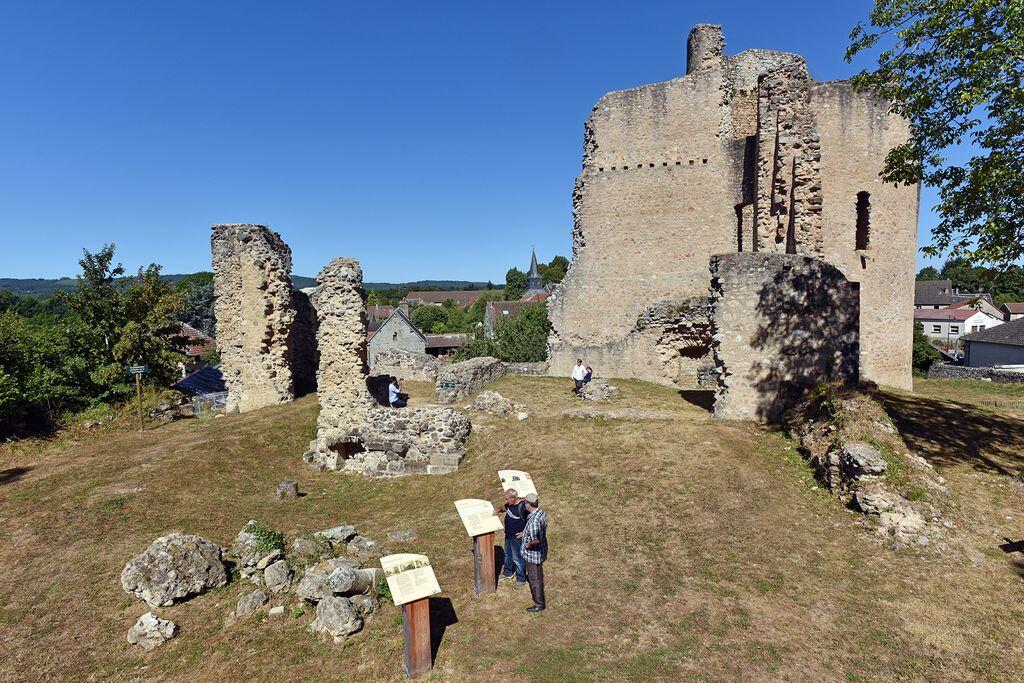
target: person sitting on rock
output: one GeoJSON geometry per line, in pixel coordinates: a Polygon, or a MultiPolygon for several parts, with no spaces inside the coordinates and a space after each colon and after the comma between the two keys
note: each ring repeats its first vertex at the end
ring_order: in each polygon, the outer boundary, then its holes
{"type": "Polygon", "coordinates": [[[593,372],[592,367],[586,365],[586,372],[583,381],[584,385],[590,382],[593,376],[593,372]]]}
{"type": "Polygon", "coordinates": [[[400,392],[400,386],[399,381],[395,376],[391,376],[388,389],[389,401],[389,405],[394,408],[399,408],[406,407],[408,403],[408,395],[400,392]]]}

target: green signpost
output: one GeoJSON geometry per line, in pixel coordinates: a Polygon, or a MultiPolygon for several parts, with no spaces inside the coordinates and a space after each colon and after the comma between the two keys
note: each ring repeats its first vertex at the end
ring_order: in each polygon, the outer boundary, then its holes
{"type": "Polygon", "coordinates": [[[137,401],[139,420],[139,428],[141,432],[144,428],[144,424],[142,408],[142,399],[141,376],[148,371],[148,365],[134,365],[132,366],[128,366],[128,372],[134,375],[136,384],[137,394],[137,401]]]}

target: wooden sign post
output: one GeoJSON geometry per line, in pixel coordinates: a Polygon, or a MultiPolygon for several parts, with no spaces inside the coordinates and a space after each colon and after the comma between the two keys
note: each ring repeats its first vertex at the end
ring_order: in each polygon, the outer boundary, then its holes
{"type": "Polygon", "coordinates": [[[429,608],[429,598],[425,597],[402,605],[405,670],[407,676],[413,678],[430,671],[432,667],[429,608]]]}
{"type": "Polygon", "coordinates": [[[141,376],[148,371],[148,365],[128,366],[129,373],[134,375],[137,393],[137,403],[139,422],[139,429],[141,432],[144,428],[144,422],[142,404],[142,395],[141,376]]]}
{"type": "Polygon", "coordinates": [[[494,552],[494,532],[474,536],[474,563],[475,591],[477,595],[495,592],[497,583],[494,552]]]}

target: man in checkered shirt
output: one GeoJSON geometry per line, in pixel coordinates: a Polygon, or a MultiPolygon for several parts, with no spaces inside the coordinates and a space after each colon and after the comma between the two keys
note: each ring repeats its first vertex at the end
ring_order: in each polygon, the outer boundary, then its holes
{"type": "Polygon", "coordinates": [[[522,533],[522,552],[534,605],[526,609],[530,612],[539,612],[545,609],[543,563],[546,559],[548,550],[546,534],[548,519],[546,512],[540,509],[538,497],[534,492],[524,497],[525,507],[528,514],[525,528],[522,533]]]}

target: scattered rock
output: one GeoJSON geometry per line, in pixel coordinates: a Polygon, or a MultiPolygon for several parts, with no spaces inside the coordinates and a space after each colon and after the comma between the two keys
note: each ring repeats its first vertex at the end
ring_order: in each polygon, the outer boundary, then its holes
{"type": "Polygon", "coordinates": [[[387,540],[390,542],[402,543],[411,542],[417,539],[417,534],[415,530],[411,529],[391,532],[387,533],[387,540]]]}
{"type": "Polygon", "coordinates": [[[270,617],[275,617],[283,615],[285,611],[285,607],[283,605],[279,605],[271,608],[268,613],[270,617]]]}
{"type": "Polygon", "coordinates": [[[130,644],[138,645],[148,651],[162,644],[176,635],[178,625],[168,620],[160,619],[152,612],[147,612],[139,618],[135,624],[130,628],[127,634],[127,639],[130,644]]]}
{"type": "Polygon", "coordinates": [[[238,601],[235,610],[235,616],[239,618],[244,618],[251,615],[268,602],[268,597],[261,589],[257,589],[243,595],[238,601]]]}
{"type": "Polygon", "coordinates": [[[349,541],[347,548],[350,554],[365,559],[377,558],[387,554],[387,551],[379,544],[371,539],[357,535],[349,541]]]}
{"type": "Polygon", "coordinates": [[[843,443],[839,459],[839,463],[845,477],[849,479],[856,479],[866,476],[878,476],[885,472],[887,464],[878,450],[873,446],[866,443],[843,443]]]}
{"type": "Polygon", "coordinates": [[[245,526],[239,532],[234,540],[231,549],[231,555],[238,560],[238,566],[241,568],[254,565],[258,559],[259,553],[257,549],[257,538],[246,529],[257,523],[255,520],[249,520],[245,526]]]}
{"type": "Polygon", "coordinates": [[[302,564],[314,563],[333,556],[334,552],[329,541],[322,538],[316,538],[314,541],[306,538],[297,538],[292,541],[289,556],[294,560],[302,564]]]}
{"type": "Polygon", "coordinates": [[[518,412],[516,413],[516,417],[517,421],[522,421],[528,418],[529,414],[530,413],[523,411],[525,412],[518,412]]]}
{"type": "Polygon", "coordinates": [[[516,404],[500,395],[499,393],[487,390],[480,393],[466,408],[486,412],[494,415],[505,416],[523,411],[523,406],[516,404]]]}
{"type": "Polygon", "coordinates": [[[298,490],[297,482],[288,480],[279,483],[275,490],[275,497],[279,499],[296,499],[299,493],[298,490]]]}
{"type": "Polygon", "coordinates": [[[355,526],[349,525],[340,525],[335,527],[317,532],[313,534],[314,538],[324,539],[333,546],[340,546],[345,544],[356,537],[356,530],[355,526]]]}
{"type": "Polygon", "coordinates": [[[357,595],[349,598],[350,603],[359,615],[364,617],[376,612],[379,608],[379,602],[376,596],[368,595],[357,595]]]}
{"type": "Polygon", "coordinates": [[[335,643],[343,642],[345,636],[353,634],[361,630],[363,623],[352,604],[347,598],[339,597],[329,597],[319,601],[316,610],[317,617],[308,627],[310,632],[332,637],[335,643]]]}
{"type": "Polygon", "coordinates": [[[562,416],[590,419],[598,418],[605,419],[645,421],[670,421],[679,417],[668,412],[628,408],[609,410],[601,410],[589,408],[569,408],[561,412],[562,416]]]}
{"type": "Polygon", "coordinates": [[[267,566],[264,572],[264,584],[271,593],[276,594],[287,592],[290,584],[290,577],[291,573],[285,560],[279,560],[267,566]]]}
{"type": "Polygon", "coordinates": [[[593,401],[603,400],[620,395],[620,390],[609,382],[607,379],[596,379],[596,378],[585,384],[580,394],[582,399],[593,401]]]}
{"type": "Polygon", "coordinates": [[[273,562],[282,556],[282,552],[280,549],[276,549],[264,556],[256,563],[255,568],[258,570],[264,570],[273,562]]]}
{"type": "Polygon", "coordinates": [[[359,570],[359,563],[348,558],[340,557],[326,560],[306,568],[296,590],[297,595],[306,601],[315,602],[331,596],[337,593],[344,593],[347,589],[357,593],[366,588],[353,591],[353,587],[370,582],[370,577],[356,574],[364,570],[359,570]]]}
{"type": "Polygon", "coordinates": [[[229,580],[227,570],[221,559],[221,547],[199,536],[175,532],[156,539],[146,550],[128,562],[121,575],[121,583],[124,590],[144,600],[152,607],[165,606],[194,595],[200,594],[211,588],[225,586],[229,580]]]}

